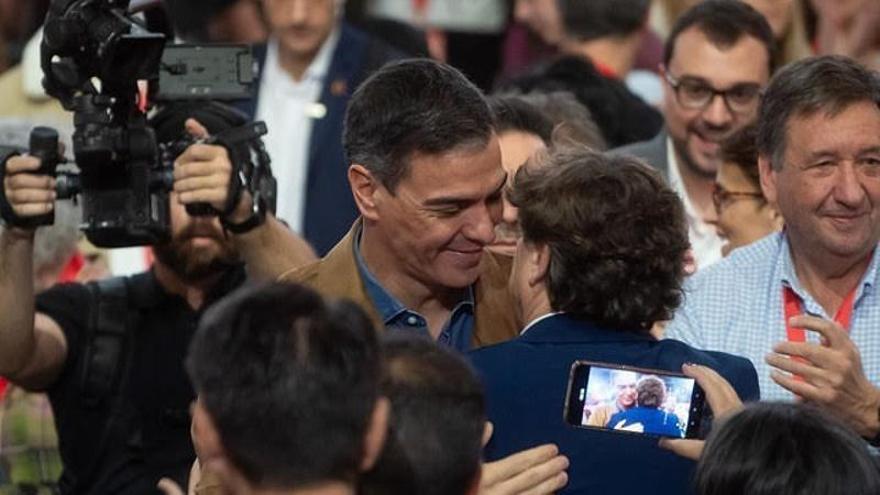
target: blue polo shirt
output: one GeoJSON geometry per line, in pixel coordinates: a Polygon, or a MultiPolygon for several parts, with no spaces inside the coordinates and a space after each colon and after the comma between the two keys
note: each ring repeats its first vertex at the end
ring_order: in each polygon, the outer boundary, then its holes
{"type": "MultiPolygon", "coordinates": [[[[358,269],[368,295],[384,323],[387,330],[412,332],[431,338],[426,319],[420,314],[407,308],[381,285],[366,265],[360,251],[360,244],[361,234],[359,230],[356,235],[354,245],[354,255],[358,269]]],[[[469,286],[465,292],[463,297],[453,309],[436,342],[464,352],[470,350],[474,323],[474,295],[473,286],[469,286]]]]}

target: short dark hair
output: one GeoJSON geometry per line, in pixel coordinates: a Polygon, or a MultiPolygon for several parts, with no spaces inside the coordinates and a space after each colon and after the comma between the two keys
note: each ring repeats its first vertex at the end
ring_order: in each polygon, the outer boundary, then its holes
{"type": "Polygon", "coordinates": [[[517,171],[509,198],[519,209],[519,217],[524,239],[528,242],[547,245],[550,249],[548,288],[551,305],[555,311],[563,311],[606,327],[623,330],[648,331],[654,322],[669,319],[681,300],[684,257],[689,246],[683,206],[679,198],[655,171],[636,159],[628,156],[607,156],[585,148],[572,148],[554,151],[542,167],[526,166],[517,171]]]}
{"type": "Polygon", "coordinates": [[[575,145],[586,146],[598,151],[606,150],[608,146],[602,131],[593,116],[592,112],[570,91],[533,91],[528,93],[518,94],[518,97],[540,109],[554,123],[553,138],[554,144],[575,145]]]}
{"type": "Polygon", "coordinates": [[[757,134],[757,126],[752,123],[735,132],[721,143],[720,155],[723,162],[732,164],[739,168],[747,178],[755,187],[760,188],[760,175],[758,165],[758,158],[756,138],[757,134]]]}
{"type": "Polygon", "coordinates": [[[644,25],[647,18],[651,0],[556,0],[566,35],[584,41],[613,36],[623,36],[633,33],[644,25]]]}
{"type": "Polygon", "coordinates": [[[771,80],[760,104],[758,118],[757,147],[760,154],[769,157],[774,169],[780,169],[784,161],[788,125],[792,117],[807,117],[821,111],[831,116],[835,116],[853,104],[861,102],[872,102],[880,107],[880,80],[877,75],[853,60],[842,56],[823,56],[808,58],[788,65],[779,71],[771,80]]]}
{"type": "Polygon", "coordinates": [[[520,97],[509,95],[494,95],[487,98],[493,117],[495,129],[498,134],[513,131],[522,132],[538,136],[548,148],[551,144],[553,132],[553,122],[539,108],[520,97]]]}
{"type": "Polygon", "coordinates": [[[213,421],[230,460],[250,482],[260,487],[282,489],[318,482],[335,481],[354,482],[362,459],[364,438],[379,394],[381,358],[376,332],[362,310],[350,302],[326,302],[313,290],[294,284],[271,284],[242,289],[213,306],[203,317],[192,343],[187,361],[187,369],[208,415],[213,421]]]}
{"type": "Polygon", "coordinates": [[[389,436],[375,467],[362,476],[360,494],[368,495],[464,495],[476,480],[480,469],[481,441],[486,419],[483,388],[474,371],[461,356],[425,338],[410,336],[394,336],[386,339],[384,347],[386,374],[383,384],[383,393],[391,401],[391,417],[389,421],[389,436]]]}
{"type": "Polygon", "coordinates": [[[649,408],[659,408],[665,400],[666,394],[666,387],[664,382],[658,377],[653,375],[645,376],[638,380],[636,387],[637,395],[637,402],[639,406],[649,408]]]}
{"type": "Polygon", "coordinates": [[[672,27],[664,48],[664,64],[668,67],[675,49],[677,39],[681,33],[692,27],[696,27],[717,47],[725,49],[733,46],[744,36],[750,36],[761,42],[767,50],[768,60],[768,69],[771,75],[775,67],[776,54],[778,47],[769,23],[762,14],[746,3],[740,0],[704,0],[682,14],[672,27]]]}
{"type": "Polygon", "coordinates": [[[447,65],[427,59],[410,59],[386,65],[371,76],[355,91],[347,109],[343,135],[343,144],[350,162],[362,164],[385,185],[392,193],[399,181],[407,175],[409,158],[415,153],[439,154],[464,146],[485,147],[493,133],[491,112],[480,90],[457,70],[447,65]]]}
{"type": "Polygon", "coordinates": [[[754,403],[721,424],[709,436],[695,475],[695,486],[697,495],[795,495],[812,494],[835,495],[864,495],[880,493],[880,475],[876,464],[869,454],[867,444],[836,418],[810,405],[786,403],[754,403]]]}

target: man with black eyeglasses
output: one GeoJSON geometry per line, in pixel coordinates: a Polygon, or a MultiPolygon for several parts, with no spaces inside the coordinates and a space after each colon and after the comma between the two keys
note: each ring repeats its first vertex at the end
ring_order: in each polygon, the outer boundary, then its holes
{"type": "Polygon", "coordinates": [[[772,30],[763,16],[744,2],[724,0],[706,0],[684,13],[674,25],[667,42],[661,74],[664,81],[664,97],[662,106],[665,128],[652,140],[617,149],[613,153],[625,153],[640,157],[661,172],[684,201],[694,259],[697,269],[702,268],[720,259],[723,242],[712,225],[706,222],[706,218],[714,218],[712,195],[715,178],[720,161],[720,143],[755,119],[761,92],[772,74],[775,48],[772,30]]]}

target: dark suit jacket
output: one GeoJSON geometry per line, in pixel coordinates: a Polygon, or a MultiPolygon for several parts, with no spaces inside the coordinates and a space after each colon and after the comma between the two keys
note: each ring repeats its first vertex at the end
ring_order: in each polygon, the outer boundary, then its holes
{"type": "MultiPolygon", "coordinates": [[[[403,58],[403,54],[343,22],[338,43],[333,53],[320,98],[327,111],[325,117],[314,120],[309,144],[307,180],[303,234],[321,256],[327,253],[345,234],[358,215],[347,178],[348,163],[342,144],[342,134],[345,111],[350,97],[359,84],[373,72],[389,61],[403,58]]],[[[263,65],[265,61],[267,50],[265,44],[253,48],[259,69],[255,87],[259,88],[263,65]]],[[[255,116],[259,94],[255,99],[239,107],[251,116],[255,116]]],[[[277,170],[286,165],[273,162],[273,168],[277,170]]],[[[290,194],[279,190],[277,194],[290,194]]]]}
{"type": "Polygon", "coordinates": [[[568,486],[560,493],[577,494],[661,494],[679,495],[688,493],[694,463],[658,447],[656,438],[569,427],[562,418],[570,366],[577,360],[589,360],[680,372],[682,364],[688,362],[708,365],[729,380],[743,400],[758,400],[759,392],[756,371],[748,360],[723,353],[699,351],[675,340],[654,340],[651,335],[609,330],[561,314],[549,317],[532,326],[525,334],[511,341],[473,351],[470,356],[486,387],[488,416],[494,425],[494,434],[485,450],[486,460],[495,460],[519,451],[548,442],[555,443],[570,460],[568,486]]]}
{"type": "Polygon", "coordinates": [[[668,181],[669,175],[669,167],[667,151],[667,133],[665,127],[659,134],[652,139],[620,147],[609,151],[610,154],[617,155],[630,155],[641,159],[660,172],[664,178],[668,181]]]}

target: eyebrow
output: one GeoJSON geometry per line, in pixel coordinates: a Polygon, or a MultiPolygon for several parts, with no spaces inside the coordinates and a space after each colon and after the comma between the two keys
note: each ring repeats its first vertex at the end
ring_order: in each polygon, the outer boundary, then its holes
{"type": "MultiPolygon", "coordinates": [[[[678,77],[679,83],[686,81],[691,82],[696,82],[717,90],[720,90],[715,85],[703,77],[691,75],[683,75],[678,77]]],[[[760,88],[763,84],[753,81],[737,81],[723,89],[720,91],[728,91],[735,88],[748,87],[756,87],[760,88]]]]}
{"type": "MultiPolygon", "coordinates": [[[[813,160],[820,158],[831,157],[835,158],[839,156],[838,152],[831,150],[817,150],[819,151],[812,152],[808,155],[808,159],[813,160]]],[[[873,154],[880,153],[880,146],[873,146],[858,150],[855,156],[862,156],[868,154],[873,154]]]]}
{"type": "MultiPolygon", "coordinates": [[[[432,198],[425,201],[423,206],[440,206],[454,204],[468,204],[478,201],[472,198],[446,196],[444,197],[432,198]]],[[[500,194],[507,182],[507,174],[504,174],[499,183],[486,198],[490,198],[500,194]]]]}

